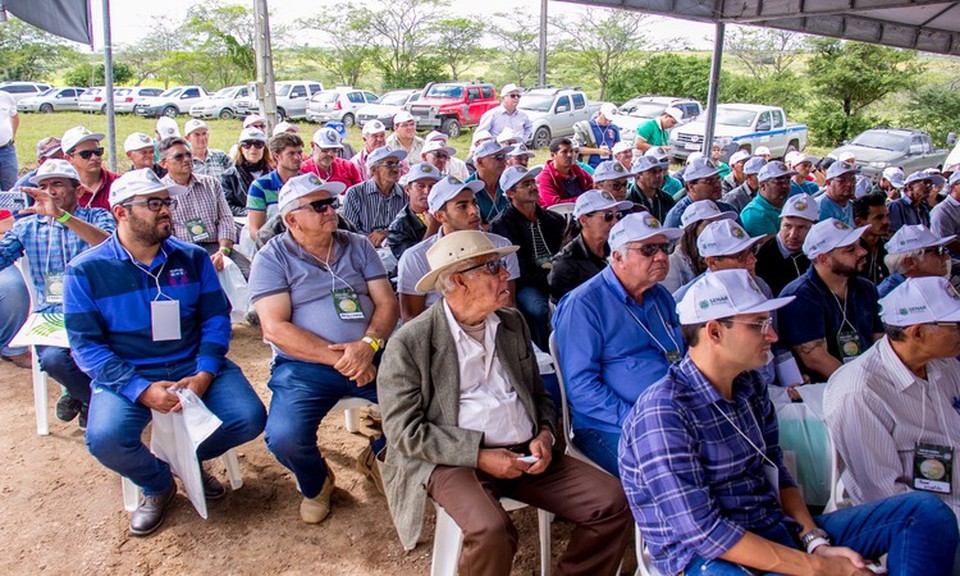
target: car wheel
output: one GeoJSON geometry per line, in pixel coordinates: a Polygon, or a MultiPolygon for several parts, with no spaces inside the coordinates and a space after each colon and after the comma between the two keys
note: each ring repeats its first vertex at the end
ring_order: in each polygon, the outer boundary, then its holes
{"type": "Polygon", "coordinates": [[[347,113],[342,117],[342,123],[347,127],[352,127],[355,123],[355,119],[352,113],[347,113]]]}
{"type": "Polygon", "coordinates": [[[549,128],[545,126],[542,126],[535,131],[532,142],[532,146],[534,149],[538,149],[546,147],[549,145],[551,138],[551,133],[549,128]]]}
{"type": "Polygon", "coordinates": [[[461,123],[455,118],[447,118],[442,121],[440,129],[441,133],[447,134],[451,138],[457,138],[461,133],[461,123]]]}
{"type": "Polygon", "coordinates": [[[788,145],[786,151],[787,153],[792,152],[799,151],[799,142],[796,140],[791,140],[788,145]]]}
{"type": "Polygon", "coordinates": [[[171,105],[166,107],[162,110],[161,114],[169,118],[175,118],[178,116],[179,112],[176,107],[171,105]]]}
{"type": "Polygon", "coordinates": [[[277,108],[277,122],[281,122],[285,121],[287,115],[285,110],[281,108],[277,108]]]}
{"type": "Polygon", "coordinates": [[[106,106],[105,103],[102,107],[101,105],[100,112],[102,114],[106,114],[106,106]]]}
{"type": "Polygon", "coordinates": [[[232,110],[228,108],[223,108],[219,113],[219,118],[225,120],[229,120],[235,118],[235,114],[232,110]]]}

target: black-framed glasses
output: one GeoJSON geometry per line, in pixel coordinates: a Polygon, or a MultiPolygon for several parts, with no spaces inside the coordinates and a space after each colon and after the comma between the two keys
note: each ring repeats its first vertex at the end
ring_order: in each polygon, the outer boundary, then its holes
{"type": "Polygon", "coordinates": [[[150,199],[127,202],[122,205],[127,206],[134,206],[145,205],[151,212],[159,212],[163,206],[172,209],[176,207],[176,200],[169,198],[148,198],[150,199]]]}
{"type": "Polygon", "coordinates": [[[502,162],[506,161],[506,155],[504,154],[497,154],[489,157],[498,162],[502,162]]]}
{"type": "Polygon", "coordinates": [[[626,214],[622,211],[609,211],[605,212],[595,212],[591,215],[602,217],[605,222],[610,222],[615,219],[619,220],[623,218],[626,214]]]}
{"type": "Polygon", "coordinates": [[[751,322],[729,319],[722,320],[722,322],[726,322],[732,324],[742,324],[750,327],[758,331],[762,335],[766,335],[770,333],[773,323],[773,317],[769,317],[764,320],[751,322]]]}
{"type": "Polygon", "coordinates": [[[618,190],[622,190],[627,188],[627,184],[626,180],[618,179],[610,180],[606,181],[606,186],[618,190]]]}
{"type": "Polygon", "coordinates": [[[81,158],[85,160],[89,160],[92,156],[103,157],[104,153],[104,147],[98,147],[96,148],[79,151],[77,153],[81,158]]]}
{"type": "Polygon", "coordinates": [[[514,94],[516,93],[507,95],[507,97],[513,99],[517,99],[521,98],[521,95],[519,94],[514,94]]]}
{"type": "Polygon", "coordinates": [[[265,143],[258,141],[245,141],[241,143],[241,147],[245,149],[253,148],[260,149],[265,148],[265,143]]]}
{"type": "Polygon", "coordinates": [[[717,256],[717,258],[721,258],[734,259],[740,262],[745,262],[748,258],[750,256],[756,257],[760,249],[760,245],[756,244],[742,251],[735,254],[717,256]]]}
{"type": "Polygon", "coordinates": [[[639,252],[646,257],[654,257],[659,251],[665,254],[669,254],[671,243],[655,243],[651,244],[647,244],[637,247],[629,247],[626,249],[639,252]]]}
{"type": "Polygon", "coordinates": [[[397,161],[386,161],[379,164],[382,166],[390,169],[394,169],[399,167],[401,162],[397,161]]]}
{"type": "Polygon", "coordinates": [[[339,208],[339,201],[335,198],[328,198],[326,199],[319,199],[294,209],[294,211],[304,209],[309,207],[313,212],[320,214],[325,214],[329,208],[335,210],[339,208]]]}
{"type": "Polygon", "coordinates": [[[925,248],[923,251],[924,254],[934,254],[938,256],[943,256],[947,254],[947,248],[942,245],[941,246],[937,246],[925,248]]]}
{"type": "Polygon", "coordinates": [[[464,273],[479,269],[484,268],[487,273],[495,276],[499,274],[502,269],[505,269],[506,263],[502,259],[498,259],[485,262],[465,269],[459,272],[464,273]]]}

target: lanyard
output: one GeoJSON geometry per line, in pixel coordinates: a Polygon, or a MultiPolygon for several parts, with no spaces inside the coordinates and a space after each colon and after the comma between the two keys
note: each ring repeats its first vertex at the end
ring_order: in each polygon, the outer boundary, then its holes
{"type": "Polygon", "coordinates": [[[337,241],[333,238],[332,240],[324,260],[321,260],[313,254],[309,252],[305,252],[299,244],[296,244],[302,259],[306,253],[307,255],[319,264],[321,268],[330,273],[332,280],[332,291],[336,289],[337,281],[343,284],[347,289],[352,290],[351,285],[334,272],[330,263],[334,245],[337,241]]]}
{"type": "Polygon", "coordinates": [[[844,291],[844,298],[842,306],[836,294],[832,290],[828,290],[841,312],[843,317],[838,334],[843,331],[845,325],[849,326],[853,331],[857,331],[856,326],[848,320],[847,314],[848,292],[849,285],[846,285],[844,291]]]}
{"type": "MultiPolygon", "coordinates": [[[[628,312],[647,335],[661,350],[669,359],[670,353],[667,349],[653,333],[634,313],[630,308],[628,303],[626,307],[628,312]]],[[[655,301],[653,306],[664,329],[671,341],[674,347],[673,351],[678,355],[680,352],[680,346],[674,338],[655,301]]]]}
{"type": "MultiPolygon", "coordinates": [[[[56,231],[57,240],[60,245],[61,261],[62,264],[61,271],[66,268],[67,260],[65,242],[61,228],[51,218],[50,228],[56,231]]],[[[53,235],[52,233],[48,236],[47,247],[43,264],[43,272],[46,274],[51,272],[50,266],[51,242],[53,235]]]]}
{"type": "Polygon", "coordinates": [[[121,247],[128,256],[132,264],[147,275],[154,280],[157,290],[157,295],[152,301],[157,301],[162,297],[168,300],[174,300],[173,298],[163,293],[160,284],[160,277],[168,259],[167,253],[166,253],[161,246],[161,252],[164,256],[164,261],[159,268],[156,275],[151,272],[140,264],[129,252],[122,244],[121,247]]]}
{"type": "MultiPolygon", "coordinates": [[[[733,421],[720,407],[713,403],[712,405],[727,421],[750,445],[761,457],[767,463],[775,468],[778,467],[769,458],[764,451],[759,448],[733,421]]],[[[747,409],[753,419],[758,429],[759,429],[759,425],[752,411],[752,410],[747,409]]]]}

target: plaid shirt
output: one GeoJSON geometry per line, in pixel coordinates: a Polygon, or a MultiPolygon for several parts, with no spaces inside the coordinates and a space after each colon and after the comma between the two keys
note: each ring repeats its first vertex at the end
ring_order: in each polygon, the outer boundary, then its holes
{"type": "Polygon", "coordinates": [[[215,149],[208,149],[206,159],[202,161],[194,155],[192,162],[194,174],[210,176],[220,179],[223,173],[233,166],[233,162],[225,152],[215,149]]]}
{"type": "Polygon", "coordinates": [[[395,184],[389,196],[384,196],[375,182],[372,178],[366,181],[351,187],[346,191],[343,216],[355,225],[362,234],[366,235],[378,229],[387,230],[390,224],[399,212],[407,205],[408,199],[399,185],[395,184]]]}
{"type": "MultiPolygon", "coordinates": [[[[218,178],[193,174],[186,194],[176,197],[175,206],[171,207],[173,220],[173,236],[186,242],[199,244],[216,243],[223,239],[234,240],[236,235],[234,221],[218,178]],[[187,222],[198,221],[208,236],[194,240],[194,234],[188,231],[187,222]]],[[[161,180],[166,184],[177,184],[168,174],[161,180]]],[[[195,233],[204,233],[195,226],[191,226],[195,233]]]]}
{"type": "Polygon", "coordinates": [[[780,489],[797,486],[782,462],[776,414],[765,387],[754,371],[745,372],[734,380],[732,401],[725,400],[686,356],[680,363],[671,366],[666,376],[641,395],[624,424],[619,453],[622,484],[640,530],[649,548],[655,566],[662,574],[677,574],[683,571],[695,555],[716,559],[738,542],[746,531],[759,532],[784,522],[789,530],[798,532],[801,527],[784,514],[773,491],[765,479],[763,467],[766,462],[736,428],[749,437],[778,468],[780,489]]]}
{"type": "MultiPolygon", "coordinates": [[[[91,247],[76,234],[68,230],[65,224],[61,224],[47,217],[34,215],[18,220],[13,227],[0,241],[0,269],[6,269],[25,254],[29,263],[31,279],[35,288],[36,298],[34,312],[62,312],[62,305],[58,303],[46,303],[45,298],[45,277],[47,273],[63,273],[68,262],[91,247]]],[[[84,221],[112,234],[116,228],[116,224],[111,214],[102,208],[85,208],[78,206],[71,213],[73,217],[84,221]]]]}

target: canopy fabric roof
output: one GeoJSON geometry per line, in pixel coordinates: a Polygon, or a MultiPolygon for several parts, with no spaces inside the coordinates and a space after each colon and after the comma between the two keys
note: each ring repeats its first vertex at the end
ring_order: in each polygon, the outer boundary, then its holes
{"type": "Polygon", "coordinates": [[[0,7],[6,10],[21,20],[46,31],[61,37],[92,46],[93,39],[89,0],[0,0],[0,7]]]}
{"type": "Polygon", "coordinates": [[[635,10],[665,16],[714,23],[754,25],[943,54],[960,55],[960,2],[948,2],[925,0],[634,0],[561,0],[573,3],[635,10]]]}

